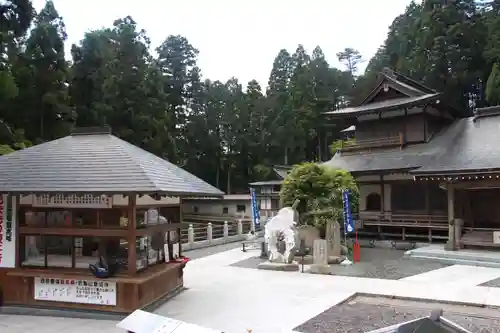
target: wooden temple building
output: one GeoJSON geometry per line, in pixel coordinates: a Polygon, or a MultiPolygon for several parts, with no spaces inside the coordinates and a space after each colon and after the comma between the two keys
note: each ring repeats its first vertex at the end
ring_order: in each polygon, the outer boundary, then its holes
{"type": "Polygon", "coordinates": [[[221,197],[222,192],[182,169],[110,134],[109,129],[81,129],[68,136],[9,154],[0,157],[0,305],[40,306],[128,313],[158,301],[182,289],[184,261],[181,254],[180,233],[182,217],[181,207],[182,197],[207,196],[221,197]]]}
{"type": "Polygon", "coordinates": [[[274,165],[272,171],[271,180],[255,182],[249,184],[250,188],[254,189],[256,193],[256,197],[260,211],[261,218],[267,219],[276,215],[280,208],[280,202],[279,193],[281,189],[281,185],[288,173],[292,168],[291,166],[279,165],[274,165]]]}
{"type": "Polygon", "coordinates": [[[453,107],[440,93],[390,69],[385,69],[380,75],[373,89],[360,105],[326,113],[329,117],[355,126],[355,139],[345,143],[326,165],[349,170],[358,181],[360,192],[360,218],[363,228],[359,231],[372,236],[406,240],[445,240],[447,249],[456,249],[466,246],[480,246],[489,247],[500,246],[500,206],[497,202],[500,197],[500,107],[477,109],[472,116],[453,107]]]}

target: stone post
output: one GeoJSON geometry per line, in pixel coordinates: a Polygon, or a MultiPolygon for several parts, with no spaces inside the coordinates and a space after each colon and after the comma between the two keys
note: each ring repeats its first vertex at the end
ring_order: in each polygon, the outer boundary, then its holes
{"type": "Polygon", "coordinates": [[[194,229],[192,224],[189,224],[188,231],[188,243],[190,247],[193,245],[194,241],[194,229]]]}
{"type": "Polygon", "coordinates": [[[313,250],[313,263],[316,265],[327,265],[327,241],[322,239],[319,239],[314,241],[313,250]]]}
{"type": "Polygon", "coordinates": [[[207,239],[210,244],[212,241],[212,224],[210,221],[207,226],[207,239]]]}
{"type": "Polygon", "coordinates": [[[328,221],[326,226],[326,230],[325,234],[327,243],[327,249],[329,261],[333,261],[337,262],[341,254],[341,245],[340,224],[336,221],[328,221]]]}
{"type": "Polygon", "coordinates": [[[313,250],[313,266],[312,264],[309,272],[319,274],[330,274],[331,270],[328,264],[328,247],[327,240],[318,239],[314,241],[313,250]]]}
{"type": "Polygon", "coordinates": [[[456,245],[457,241],[455,237],[456,236],[455,227],[454,207],[455,199],[455,190],[453,184],[447,184],[447,194],[448,216],[448,223],[449,227],[448,234],[448,240],[445,246],[445,250],[456,250],[456,245]]]}
{"type": "Polygon", "coordinates": [[[237,222],[237,235],[240,236],[243,234],[243,224],[241,219],[240,218],[237,222]]]}
{"type": "Polygon", "coordinates": [[[225,240],[227,240],[229,236],[229,229],[228,222],[226,221],[224,221],[223,230],[223,236],[225,240]]]}

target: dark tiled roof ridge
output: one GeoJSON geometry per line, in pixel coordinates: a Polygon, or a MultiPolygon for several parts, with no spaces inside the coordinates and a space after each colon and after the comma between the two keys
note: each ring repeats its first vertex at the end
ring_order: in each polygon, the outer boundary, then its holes
{"type": "Polygon", "coordinates": [[[375,112],[385,110],[389,111],[394,109],[395,110],[405,106],[411,105],[414,103],[424,103],[438,98],[442,94],[438,93],[432,94],[427,94],[419,96],[409,97],[411,96],[405,97],[395,98],[371,103],[359,106],[353,107],[349,107],[337,110],[325,112],[324,115],[338,115],[357,114],[355,113],[363,114],[375,112]]]}
{"type": "Polygon", "coordinates": [[[397,71],[389,67],[384,67],[382,71],[382,73],[386,75],[391,76],[396,80],[400,82],[402,81],[403,82],[424,93],[437,93],[437,91],[412,78],[397,71]]]}

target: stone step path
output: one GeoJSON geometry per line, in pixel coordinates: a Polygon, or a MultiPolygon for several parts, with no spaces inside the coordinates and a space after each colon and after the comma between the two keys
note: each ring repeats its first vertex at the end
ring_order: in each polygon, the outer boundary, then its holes
{"type": "Polygon", "coordinates": [[[450,285],[456,285],[465,287],[477,286],[488,281],[495,279],[500,276],[500,268],[479,267],[459,265],[454,265],[447,267],[416,275],[401,279],[400,280],[432,283],[438,284],[440,283],[450,285]]]}

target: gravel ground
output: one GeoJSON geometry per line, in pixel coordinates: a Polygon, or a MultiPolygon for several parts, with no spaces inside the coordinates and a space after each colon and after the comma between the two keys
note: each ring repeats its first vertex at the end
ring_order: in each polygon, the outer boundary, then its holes
{"type": "Polygon", "coordinates": [[[496,278],[496,279],[491,280],[481,284],[478,286],[493,287],[500,287],[500,278],[496,278]]]}
{"type": "MultiPolygon", "coordinates": [[[[440,263],[435,261],[427,260],[409,259],[403,258],[404,251],[384,248],[365,248],[361,250],[361,262],[355,264],[350,266],[331,265],[331,270],[333,275],[349,276],[373,278],[395,280],[415,275],[450,266],[449,264],[440,263]]],[[[252,268],[256,269],[258,264],[265,261],[257,257],[253,257],[233,264],[232,266],[244,268],[252,268]]]]}
{"type": "MultiPolygon", "coordinates": [[[[415,302],[410,302],[413,306],[404,306],[405,301],[400,300],[400,305],[396,305],[356,302],[350,302],[335,306],[327,310],[315,317],[295,328],[296,331],[306,333],[360,333],[385,327],[419,318],[430,314],[429,306],[415,306],[415,302]]],[[[486,315],[482,315],[478,312],[488,309],[473,308],[468,310],[473,311],[474,315],[468,315],[465,308],[460,312],[443,312],[444,317],[475,333],[500,333],[500,321],[497,316],[493,317],[486,315]]],[[[432,308],[441,308],[447,305],[434,304],[432,308]]]]}
{"type": "Polygon", "coordinates": [[[332,274],[336,275],[361,277],[396,280],[450,266],[450,264],[446,264],[430,260],[425,260],[409,259],[403,258],[404,251],[392,249],[367,248],[361,250],[361,262],[355,264],[350,266],[332,265],[332,274]]]}

